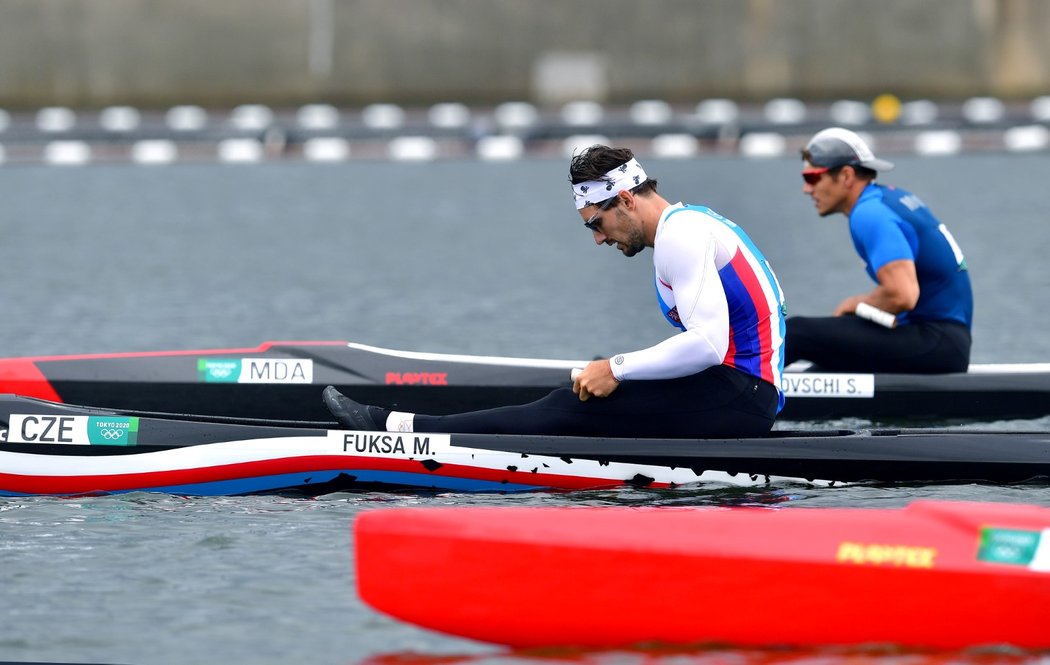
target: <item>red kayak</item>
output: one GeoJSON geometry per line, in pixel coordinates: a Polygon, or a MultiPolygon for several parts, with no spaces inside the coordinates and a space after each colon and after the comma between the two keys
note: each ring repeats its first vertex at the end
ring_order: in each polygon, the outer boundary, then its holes
{"type": "Polygon", "coordinates": [[[1026,649],[1050,649],[1050,509],[1030,505],[919,501],[902,509],[517,507],[409,508],[363,512],[355,524],[357,577],[361,598],[378,610],[426,628],[473,639],[522,648],[560,646],[615,648],[647,643],[678,644],[724,643],[743,646],[822,646],[884,644],[927,649],[953,649],[1006,644],[1026,649]]]}

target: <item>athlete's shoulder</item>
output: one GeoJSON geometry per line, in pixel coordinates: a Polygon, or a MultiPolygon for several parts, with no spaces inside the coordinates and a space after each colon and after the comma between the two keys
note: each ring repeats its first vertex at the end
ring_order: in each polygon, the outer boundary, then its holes
{"type": "Polygon", "coordinates": [[[889,204],[888,197],[892,200],[896,191],[904,191],[872,183],[864,191],[858,199],[850,213],[849,218],[851,225],[865,225],[894,220],[898,216],[889,204]]]}
{"type": "Polygon", "coordinates": [[[701,205],[685,205],[683,210],[691,212],[713,221],[728,225],[735,226],[734,222],[720,213],[709,207],[701,205]]]}
{"type": "Polygon", "coordinates": [[[717,223],[715,219],[704,213],[704,208],[684,205],[679,203],[668,207],[661,215],[657,236],[666,235],[673,236],[702,234],[708,232],[711,224],[717,223]]]}
{"type": "Polygon", "coordinates": [[[903,208],[913,212],[925,209],[928,210],[928,206],[916,195],[910,191],[899,188],[892,187],[887,187],[883,198],[887,205],[894,206],[902,206],[903,208]]]}
{"type": "Polygon", "coordinates": [[[668,209],[663,216],[663,226],[676,229],[680,232],[692,234],[720,233],[728,229],[733,230],[739,228],[733,221],[714,210],[705,206],[679,204],[668,209]]]}

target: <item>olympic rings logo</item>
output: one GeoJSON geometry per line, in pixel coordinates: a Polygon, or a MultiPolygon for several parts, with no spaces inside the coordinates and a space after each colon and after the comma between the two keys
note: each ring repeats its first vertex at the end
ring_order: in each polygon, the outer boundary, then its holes
{"type": "Polygon", "coordinates": [[[215,368],[213,367],[208,370],[210,374],[214,377],[219,378],[225,378],[230,376],[233,372],[232,368],[215,368]]]}
{"type": "Polygon", "coordinates": [[[116,440],[121,438],[125,435],[126,431],[122,429],[100,429],[99,432],[101,436],[105,439],[110,440],[116,440]]]}

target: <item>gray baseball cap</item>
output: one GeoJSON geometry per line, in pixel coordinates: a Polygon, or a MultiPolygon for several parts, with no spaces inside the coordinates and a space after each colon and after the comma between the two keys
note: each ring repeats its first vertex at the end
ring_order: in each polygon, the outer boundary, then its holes
{"type": "Polygon", "coordinates": [[[834,127],[820,131],[811,138],[803,152],[810,163],[817,167],[835,168],[848,165],[861,166],[877,171],[893,170],[894,166],[891,162],[876,158],[872,150],[860,136],[854,132],[843,128],[834,127]]]}

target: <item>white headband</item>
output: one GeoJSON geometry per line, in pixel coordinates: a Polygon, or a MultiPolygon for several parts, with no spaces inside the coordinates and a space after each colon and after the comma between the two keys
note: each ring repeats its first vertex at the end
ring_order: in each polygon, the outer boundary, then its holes
{"type": "Polygon", "coordinates": [[[599,181],[587,181],[572,185],[576,209],[580,210],[587,207],[607,200],[617,195],[622,191],[631,189],[647,180],[647,175],[635,158],[631,160],[605,174],[604,178],[599,181]]]}

